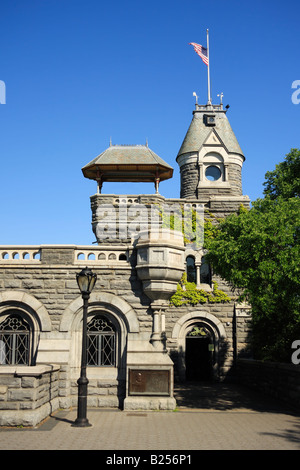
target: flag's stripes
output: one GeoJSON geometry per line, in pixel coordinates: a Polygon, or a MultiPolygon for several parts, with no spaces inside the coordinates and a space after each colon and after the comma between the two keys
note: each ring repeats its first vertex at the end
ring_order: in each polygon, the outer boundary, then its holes
{"type": "Polygon", "coordinates": [[[194,48],[195,52],[199,55],[205,64],[208,65],[208,53],[206,48],[196,43],[190,43],[194,48]]]}

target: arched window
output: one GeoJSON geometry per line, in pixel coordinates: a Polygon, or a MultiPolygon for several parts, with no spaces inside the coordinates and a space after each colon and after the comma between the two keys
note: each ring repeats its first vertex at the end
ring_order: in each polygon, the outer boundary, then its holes
{"type": "Polygon", "coordinates": [[[112,322],[111,323],[105,315],[96,315],[87,323],[87,366],[105,366],[116,367],[116,329],[112,322]]]}
{"type": "Polygon", "coordinates": [[[4,315],[4,320],[0,321],[0,365],[30,365],[30,349],[31,329],[29,324],[17,310],[11,310],[8,315],[4,315]]]}
{"type": "Polygon", "coordinates": [[[200,283],[207,284],[211,284],[211,270],[210,266],[206,261],[205,257],[204,255],[201,259],[200,274],[200,283]]]}
{"type": "Polygon", "coordinates": [[[196,272],[195,259],[193,256],[189,255],[186,259],[186,269],[187,281],[190,282],[196,283],[196,272]]]}

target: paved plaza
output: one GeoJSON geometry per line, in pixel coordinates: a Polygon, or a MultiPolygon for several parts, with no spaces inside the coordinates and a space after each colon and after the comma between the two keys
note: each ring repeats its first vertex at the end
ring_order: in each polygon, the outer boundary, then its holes
{"type": "Polygon", "coordinates": [[[92,426],[85,428],[71,427],[76,417],[76,409],[58,411],[35,428],[30,429],[0,428],[0,450],[104,450],[109,458],[117,458],[118,451],[132,451],[132,455],[138,455],[138,451],[174,451],[181,451],[184,456],[188,451],[203,450],[300,450],[300,414],[275,401],[244,389],[226,385],[217,386],[187,387],[183,386],[175,389],[178,407],[175,411],[127,411],[108,409],[88,409],[88,418],[92,426]]]}

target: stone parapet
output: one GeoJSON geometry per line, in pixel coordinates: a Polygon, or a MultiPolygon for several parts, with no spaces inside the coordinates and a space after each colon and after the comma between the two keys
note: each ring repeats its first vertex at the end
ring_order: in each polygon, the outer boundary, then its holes
{"type": "Polygon", "coordinates": [[[42,365],[33,367],[19,366],[5,366],[0,368],[0,426],[34,426],[47,417],[52,412],[59,408],[59,366],[42,365]]]}

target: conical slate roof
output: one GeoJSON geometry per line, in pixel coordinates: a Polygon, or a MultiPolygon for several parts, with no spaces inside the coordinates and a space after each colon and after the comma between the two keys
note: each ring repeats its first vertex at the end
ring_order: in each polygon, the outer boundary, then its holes
{"type": "Polygon", "coordinates": [[[173,168],[169,165],[149,148],[148,145],[110,145],[106,150],[81,169],[85,177],[96,180],[100,178],[102,181],[117,182],[154,182],[156,177],[161,181],[171,178],[173,174],[173,168]]]}
{"type": "Polygon", "coordinates": [[[194,113],[193,119],[187,132],[177,156],[177,159],[181,154],[198,152],[205,142],[213,129],[229,153],[236,153],[244,157],[243,153],[227,118],[225,111],[221,110],[216,111],[215,107],[208,108],[204,106],[199,107],[194,113]],[[215,124],[213,127],[205,124],[205,116],[212,114],[215,116],[215,124]]]}

